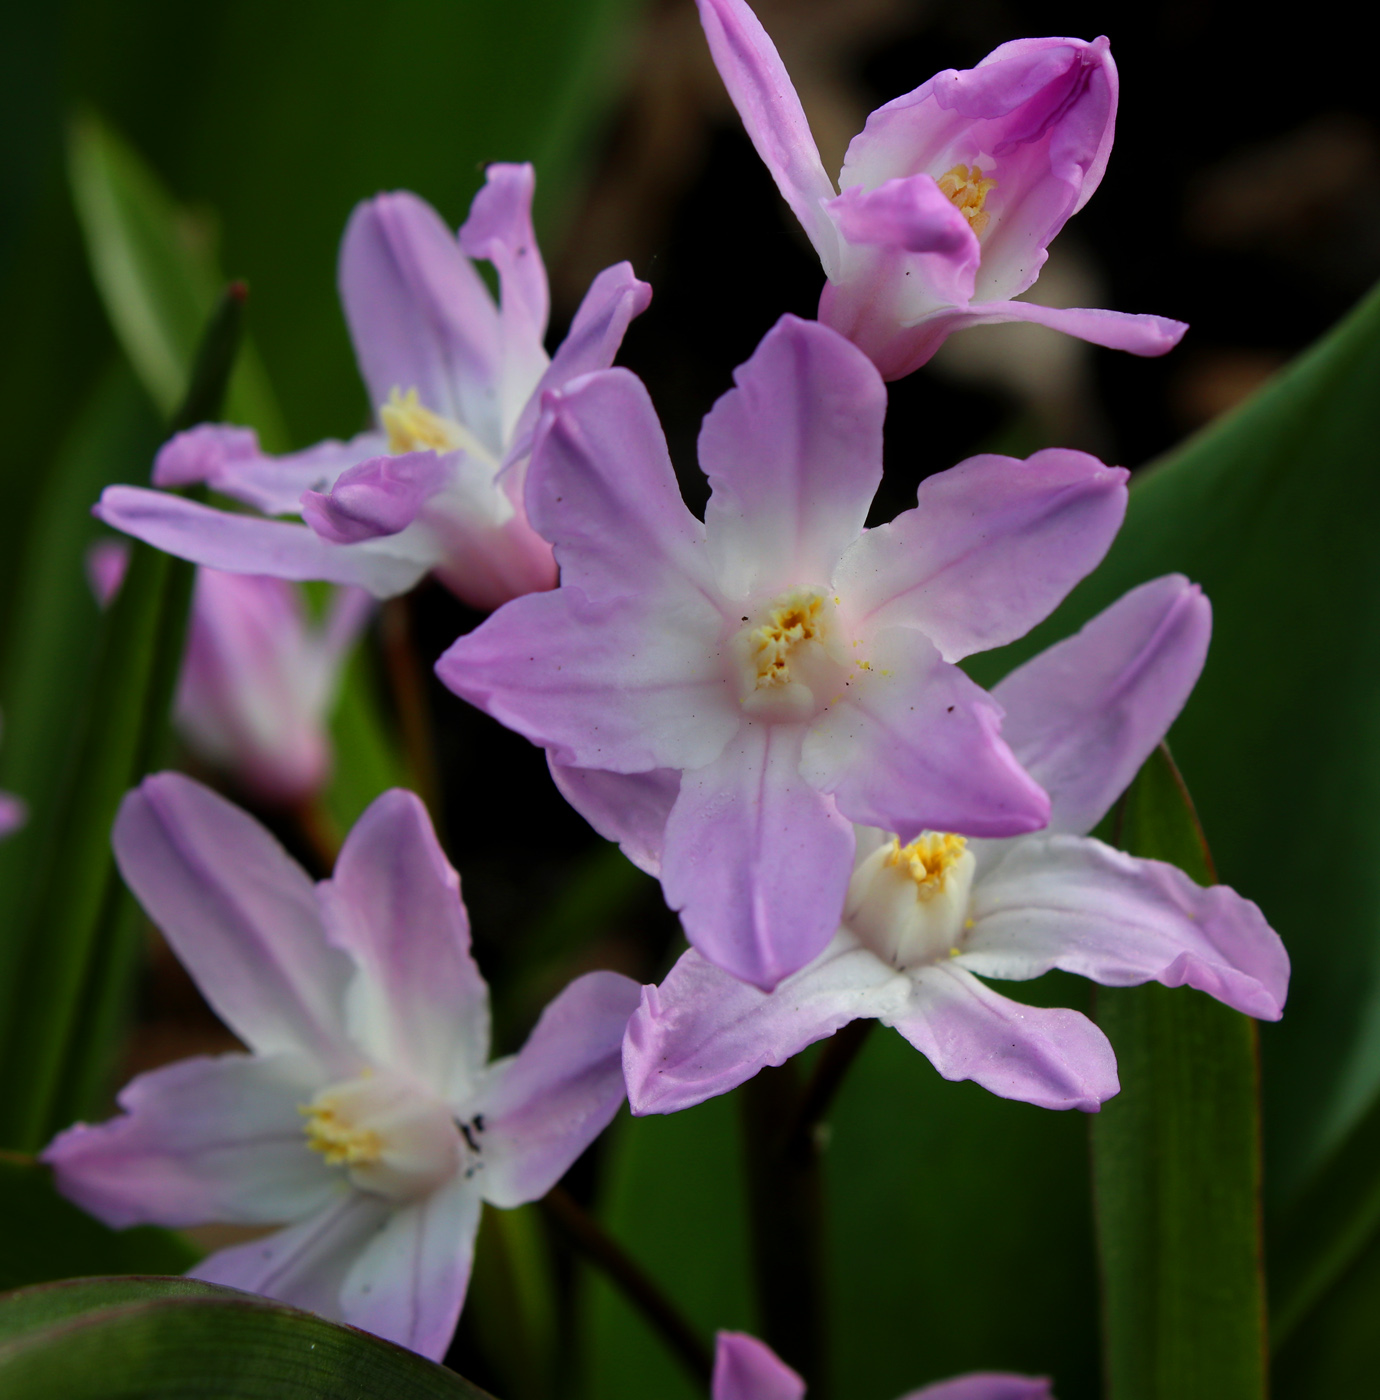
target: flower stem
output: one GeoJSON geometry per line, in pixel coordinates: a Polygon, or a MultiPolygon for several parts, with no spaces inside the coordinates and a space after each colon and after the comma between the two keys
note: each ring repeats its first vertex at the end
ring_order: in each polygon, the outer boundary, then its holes
{"type": "Polygon", "coordinates": [[[712,1378],[713,1358],[707,1343],[651,1276],[621,1246],[563,1187],[555,1185],[540,1202],[545,1213],[592,1264],[599,1268],[639,1312],[700,1385],[708,1389],[712,1378]]]}
{"type": "Polygon", "coordinates": [[[426,679],[417,650],[407,597],[397,597],[384,602],[379,615],[379,632],[389,684],[399,724],[405,757],[412,780],[430,815],[444,846],[433,727],[426,691],[426,679]]]}
{"type": "Polygon", "coordinates": [[[802,1094],[789,1133],[790,1151],[821,1151],[820,1132],[836,1093],[876,1024],[872,1018],[863,1018],[847,1024],[830,1039],[821,1053],[802,1094]]]}

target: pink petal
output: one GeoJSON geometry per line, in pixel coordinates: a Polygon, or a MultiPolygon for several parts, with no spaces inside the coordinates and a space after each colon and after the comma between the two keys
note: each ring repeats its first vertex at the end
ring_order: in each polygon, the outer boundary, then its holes
{"type": "Polygon", "coordinates": [[[213,1253],[188,1272],[191,1277],[275,1299],[339,1322],[346,1322],[340,1291],[353,1265],[387,1221],[394,1206],[385,1199],[340,1185],[334,1199],[307,1219],[267,1237],[213,1253]]]}
{"type": "Polygon", "coordinates": [[[455,470],[454,455],[425,450],[376,457],[351,467],[338,477],[327,493],[306,490],[301,497],[301,512],[308,525],[323,539],[341,546],[399,533],[414,521],[428,500],[449,485],[455,470]]]}
{"type": "Polygon", "coordinates": [[[1007,676],[992,692],[1007,713],[1002,732],[1020,763],[1049,793],[1052,806],[1050,830],[1083,834],[1095,827],[1161,739],[1182,708],[1201,672],[1211,633],[1211,607],[1199,588],[1175,573],[1138,586],[1086,624],[1078,633],[1051,647],[1007,676]]]}
{"type": "Polygon", "coordinates": [[[780,1065],[812,1043],[825,1038],[855,1019],[902,1012],[909,994],[910,981],[844,932],[839,932],[822,955],[766,993],[714,966],[693,949],[682,955],[660,986],[644,987],[640,1006],[628,1024],[622,1054],[630,1104],[634,1114],[673,1113],[734,1089],[768,1065],[780,1065]]]}
{"type": "Polygon", "coordinates": [[[1007,1373],[973,1373],[936,1383],[905,1395],[901,1400],[1053,1400],[1051,1382],[1045,1378],[1033,1378],[1007,1373]]]}
{"type": "Polygon", "coordinates": [[[831,275],[839,256],[837,235],[823,205],[835,195],[834,185],[824,169],[797,93],[772,41],[744,0],[698,0],[700,16],[713,59],[750,139],[821,258],[827,276],[831,275]]]}
{"type": "Polygon", "coordinates": [[[907,842],[925,829],[960,832],[976,836],[1016,835],[1038,829],[1048,820],[1049,802],[1041,789],[1021,768],[1000,736],[1000,707],[956,667],[946,664],[924,635],[907,627],[888,627],[876,635],[866,654],[870,669],[855,671],[845,683],[845,696],[835,701],[811,726],[804,744],[802,773],[819,791],[830,793],[848,820],[894,832],[907,842]]]}
{"type": "Polygon", "coordinates": [[[378,597],[392,597],[413,587],[435,561],[422,542],[410,536],[346,546],[329,543],[304,526],[228,513],[174,495],[135,487],[107,486],[93,513],[105,523],[169,553],[195,563],[230,572],[260,574],[301,581],[314,580],[362,586],[378,597]]]}
{"type": "Polygon", "coordinates": [[[1050,1009],[1021,1005],[993,991],[968,972],[950,963],[927,968],[915,979],[910,1004],[901,1015],[886,1019],[913,1045],[928,1057],[941,1076],[952,1081],[971,1079],[994,1094],[1052,1109],[1079,1109],[1092,1113],[1119,1090],[1113,1051],[1104,1034],[1081,1013],[1061,1008],[1050,1009]]]}
{"type": "Polygon", "coordinates": [[[338,273],[341,298],[356,355],[374,406],[383,404],[393,389],[416,389],[422,405],[471,429],[497,457],[503,440],[496,399],[503,347],[499,316],[487,288],[442,220],[431,207],[412,193],[397,192],[378,196],[355,207],[342,240],[338,273]]]}
{"type": "Polygon", "coordinates": [[[768,1346],[747,1334],[721,1331],[716,1334],[716,1352],[711,1391],[712,1400],[803,1400],[806,1390],[804,1379],[781,1361],[768,1346]]]}
{"type": "Polygon", "coordinates": [[[132,546],[130,540],[106,537],[92,543],[85,552],[84,565],[88,584],[100,608],[107,608],[120,591],[127,570],[132,546]]]}
{"type": "Polygon", "coordinates": [[[329,942],[349,954],[360,970],[348,999],[350,1035],[370,1062],[385,1065],[426,1086],[446,1101],[459,1102],[471,1093],[489,1053],[488,989],[471,956],[469,924],[458,877],[439,846],[424,805],[413,793],[394,788],[378,797],[357,821],[341,849],[332,878],[316,887],[329,942]]]}
{"type": "Polygon", "coordinates": [[[19,798],[7,793],[0,792],[0,839],[24,827],[28,816],[27,805],[19,798]]]}
{"type": "Polygon", "coordinates": [[[552,777],[564,797],[603,838],[616,842],[632,864],[654,877],[659,876],[666,824],[680,788],[681,774],[677,769],[657,769],[642,773],[626,774],[561,765],[547,755],[552,777]]]}
{"type": "Polygon", "coordinates": [[[731,598],[771,595],[796,585],[827,585],[843,552],[858,539],[882,474],[882,425],[886,409],[885,387],[867,358],[829,328],[787,314],[769,331],[747,362],[734,371],[735,387],[720,398],[705,418],[699,441],[699,459],[713,490],[705,515],[705,529],[720,588],[731,598]]]}
{"type": "Polygon", "coordinates": [[[346,1274],[339,1295],[342,1320],[440,1362],[450,1345],[465,1297],[482,1203],[474,1184],[459,1175],[429,1195],[395,1210],[359,1253],[346,1274]]]}
{"type": "Polygon", "coordinates": [[[1128,986],[1156,979],[1168,986],[1190,985],[1253,1017],[1279,1020],[1287,992],[1290,963],[1282,942],[1255,905],[1222,884],[1203,889],[1173,865],[1129,856],[1086,837],[1038,835],[1014,843],[976,883],[972,908],[973,927],[965,939],[961,965],[987,977],[1026,979],[1057,967],[1109,986],[1128,986]]]}
{"type": "Polygon", "coordinates": [[[845,556],[834,579],[856,627],[909,626],[925,632],[948,662],[1018,639],[1044,618],[1103,557],[1125,513],[1127,471],[1106,467],[1085,453],[1049,448],[1024,461],[985,453],[920,482],[917,507],[866,533],[845,556]]]}
{"type": "Polygon", "coordinates": [[[1039,324],[1101,346],[1150,357],[1162,355],[1175,347],[1188,329],[1187,323],[1150,314],[1131,314],[1096,308],[1053,308],[1026,301],[974,302],[956,316],[954,327],[1013,322],[1029,322],[1039,324]]]}
{"type": "Polygon", "coordinates": [[[302,1049],[330,1064],[347,1065],[353,1060],[341,1037],[342,996],[351,971],[348,958],[328,945],[318,917],[313,887],[306,874],[265,829],[249,815],[193,780],[171,772],[153,775],[125,796],[114,824],[112,842],[121,874],[219,1016],[252,1049],[263,1055],[302,1049]]]}
{"type": "Polygon", "coordinates": [[[338,1187],[337,1177],[307,1144],[299,1105],[310,1101],[321,1086],[320,1068],[309,1059],[292,1055],[261,1057],[233,1054],[190,1058],[135,1077],[117,1096],[121,1114],[100,1125],[77,1124],[57,1136],[41,1156],[54,1169],[58,1191],[113,1228],[152,1223],[178,1228],[215,1223],[267,1224],[300,1219],[326,1206],[338,1187]]]}
{"type": "Polygon", "coordinates": [[[627,1021],[639,1003],[639,988],[631,979],[612,972],[593,972],[576,979],[549,1004],[522,1049],[515,1056],[493,1063],[473,1104],[482,1167],[476,1178],[486,1200],[501,1207],[512,1207],[542,1197],[607,1125],[626,1096],[619,1052],[627,1021]]]}
{"type": "Polygon", "coordinates": [[[767,990],[820,954],[839,925],[856,847],[851,824],[838,812],[832,799],[814,789],[800,773],[801,726],[745,724],[712,763],[685,774],[667,826],[661,879],[666,900],[681,916],[687,938],[707,959],[734,976],[767,990]]]}

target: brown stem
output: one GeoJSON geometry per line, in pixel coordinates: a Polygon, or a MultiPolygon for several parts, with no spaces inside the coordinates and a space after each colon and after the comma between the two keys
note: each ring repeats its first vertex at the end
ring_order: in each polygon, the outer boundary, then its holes
{"type": "Polygon", "coordinates": [[[333,870],[341,845],[341,835],[334,819],[317,796],[294,804],[290,810],[292,819],[302,839],[314,858],[320,878],[328,878],[333,870]]]}
{"type": "Polygon", "coordinates": [[[405,757],[412,780],[439,831],[441,822],[434,738],[425,678],[416,648],[407,598],[398,596],[383,603],[379,617],[379,631],[387,674],[401,733],[405,757]]]}
{"type": "Polygon", "coordinates": [[[871,1018],[863,1018],[847,1024],[831,1038],[820,1055],[802,1094],[784,1146],[789,1154],[819,1150],[819,1131],[838,1090],[876,1024],[871,1018]]]}
{"type": "Polygon", "coordinates": [[[557,1185],[542,1198],[541,1205],[550,1220],[555,1222],[587,1259],[605,1273],[652,1327],[700,1385],[708,1389],[712,1379],[713,1357],[706,1342],[649,1274],[623,1248],[563,1187],[557,1185]]]}

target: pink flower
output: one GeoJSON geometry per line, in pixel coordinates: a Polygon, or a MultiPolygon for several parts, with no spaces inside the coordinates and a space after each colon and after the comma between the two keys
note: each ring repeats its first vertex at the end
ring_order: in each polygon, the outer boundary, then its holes
{"type": "MultiPolygon", "coordinates": [[[[711,1400],[803,1400],[807,1389],[803,1378],[783,1363],[767,1345],[745,1333],[718,1332],[711,1400]]],[[[900,1400],[1053,1400],[1049,1380],[1006,1373],[973,1373],[927,1386],[903,1396],[900,1400]]]]}
{"type": "Polygon", "coordinates": [[[604,800],[629,813],[671,797],[658,873],[694,947],[727,972],[768,989],[822,951],[837,926],[853,866],[855,821],[917,836],[926,827],[1003,837],[1043,826],[1048,803],[999,736],[1000,708],[953,663],[1024,634],[1102,557],[1125,512],[1125,473],[1077,452],[1045,451],[1027,461],[981,456],[921,483],[917,508],[872,531],[862,525],[881,476],[885,386],[867,358],[828,327],[784,316],[704,421],[699,457],[714,490],[702,525],[683,505],[655,414],[643,385],[624,370],[596,373],[547,398],[528,479],[528,511],[561,562],[561,587],[513,601],[445,653],[437,671],[450,688],[549,750],[561,776],[567,794],[588,816],[604,800]]]}
{"type": "Polygon", "coordinates": [[[827,278],[818,317],[860,345],[887,380],[902,378],[927,361],[951,331],[974,324],[1030,320],[1106,346],[1152,356],[1171,350],[1187,328],[1178,321],[1092,309],[1055,309],[1012,299],[1035,283],[1051,240],[1096,191],[1110,152],[1119,90],[1107,39],[1029,38],[1002,45],[970,71],[947,70],[872,113],[849,147],[836,189],[823,167],[794,87],[768,35],[744,0],[698,0],[702,23],[717,67],[753,143],[819,255],[827,278]]]}
{"type": "MultiPolygon", "coordinates": [[[[1096,825],[1160,739],[1186,699],[1204,662],[1210,627],[1208,602],[1183,577],[1169,575],[1132,591],[1077,633],[1012,673],[993,692],[1007,710],[1006,733],[1018,758],[1049,792],[1053,807],[1048,830],[1003,841],[965,841],[949,833],[927,833],[907,845],[883,830],[860,831],[857,861],[842,921],[826,951],[769,995],[727,976],[693,950],[682,957],[659,988],[647,988],[625,1038],[624,1063],[634,1113],[672,1112],[726,1091],[858,1018],[872,1017],[894,1027],[951,1080],[972,1079],[994,1093],[1051,1108],[1095,1109],[1118,1090],[1114,1055],[1101,1031],[1077,1011],[1026,1006],[995,993],[980,978],[1025,980],[1057,967],[1115,987],[1147,982],[1192,986],[1249,1015],[1278,1020],[1287,990],[1289,963],[1283,945],[1254,904],[1221,885],[1202,889],[1174,866],[1128,856],[1082,834],[1096,825]]],[[[646,848],[650,823],[644,820],[633,834],[646,848]]]]}
{"type": "Polygon", "coordinates": [[[20,798],[0,791],[0,840],[22,827],[27,819],[27,806],[20,798]]]}
{"type": "Polygon", "coordinates": [[[332,878],[315,886],[266,831],[243,812],[186,777],[166,772],[148,779],[124,800],[112,836],[121,872],[215,1009],[251,1052],[189,1059],[137,1077],[118,1096],[122,1115],[100,1126],[76,1125],[58,1136],[43,1154],[64,1194],[113,1227],[149,1222],[178,1227],[213,1222],[287,1225],[275,1234],[212,1254],[192,1272],[200,1278],[267,1295],[361,1327],[437,1359],[445,1353],[464,1299],[481,1201],[507,1208],[542,1196],[611,1119],[623,1097],[617,1045],[638,993],[630,979],[600,971],[577,979],[550,1004],[519,1054],[489,1064],[488,991],[470,955],[468,921],[458,885],[415,795],[394,789],[373,802],[347,838],[332,878]]]}
{"type": "Polygon", "coordinates": [[[542,391],[611,364],[630,321],[648,305],[651,290],[623,263],[607,269],[593,282],[563,344],[550,360],[543,347],[548,311],[547,280],[531,222],[532,166],[493,164],[457,240],[430,206],[407,192],[381,195],[356,207],[343,238],[339,274],[342,300],[361,370],[378,417],[376,426],[345,443],[332,440],[281,458],[263,455],[252,429],[204,424],[167,442],[155,461],[154,484],[174,487],[202,481],[270,516],[300,514],[306,526],[227,513],[169,494],[121,485],[106,489],[96,512],[107,524],[196,563],[232,572],[360,585],[381,598],[408,590],[429,570],[471,606],[484,609],[556,582],[550,547],[531,529],[522,507],[522,481],[542,391]],[[471,261],[487,258],[497,270],[503,295],[497,307],[471,261]]]}

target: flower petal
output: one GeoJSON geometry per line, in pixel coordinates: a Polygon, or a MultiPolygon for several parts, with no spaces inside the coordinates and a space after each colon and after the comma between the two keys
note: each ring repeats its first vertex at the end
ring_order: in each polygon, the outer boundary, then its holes
{"type": "Polygon", "coordinates": [[[720,587],[732,599],[774,594],[796,585],[827,585],[842,554],[862,533],[866,515],[882,476],[882,425],[886,410],[886,388],[866,357],[841,336],[823,326],[787,314],[769,331],[747,362],[734,371],[735,388],[723,395],[705,418],[699,440],[699,459],[713,490],[705,515],[706,537],[720,587]]]}
{"type": "Polygon", "coordinates": [[[625,774],[561,765],[547,755],[552,777],[563,796],[603,838],[616,842],[630,862],[651,876],[659,876],[666,824],[680,788],[681,773],[674,769],[657,769],[642,773],[625,774]]]}
{"type": "Polygon", "coordinates": [[[394,1211],[362,1249],[347,1272],[339,1294],[342,1320],[439,1362],[450,1345],[466,1294],[482,1202],[474,1183],[458,1176],[432,1193],[394,1211]]]}
{"type": "Polygon", "coordinates": [[[341,298],[358,362],[375,408],[386,401],[392,389],[417,390],[420,402],[427,408],[467,427],[498,457],[502,439],[496,395],[503,349],[499,315],[486,286],[435,209],[409,192],[394,192],[360,203],[351,216],[342,241],[338,274],[341,298]]]}
{"type": "Polygon", "coordinates": [[[803,1400],[806,1390],[805,1382],[797,1373],[783,1363],[767,1345],[747,1334],[721,1331],[716,1334],[716,1350],[711,1392],[712,1400],[803,1400]]]}
{"type": "Polygon", "coordinates": [[[351,971],[348,958],[328,945],[319,920],[312,883],[271,834],[249,815],[200,784],[175,772],[150,776],[124,797],[111,835],[122,876],[220,1017],[250,1048],[263,1055],[302,1049],[328,1064],[349,1064],[341,1022],[342,996],[351,971]]]}
{"type": "Polygon", "coordinates": [[[169,553],[211,568],[297,580],[314,580],[362,586],[379,598],[395,596],[412,588],[435,562],[426,539],[412,534],[347,546],[328,543],[305,526],[228,513],[164,492],[124,486],[107,487],[93,513],[105,523],[169,553]]]}
{"type": "Polygon", "coordinates": [[[215,1223],[268,1224],[301,1219],[328,1204],[339,1187],[338,1177],[308,1145],[298,1105],[309,1102],[321,1086],[320,1069],[311,1059],[297,1055],[192,1057],[135,1077],[118,1095],[120,1115],[98,1126],[79,1123],[56,1136],[40,1157],[54,1170],[58,1191],[113,1228],[152,1223],[176,1228],[215,1223]]]}
{"type": "Polygon", "coordinates": [[[954,315],[953,329],[978,325],[1029,321],[1101,346],[1149,357],[1163,355],[1176,346],[1188,329],[1187,323],[1150,314],[1133,314],[1095,308],[1057,308],[1026,301],[999,301],[975,302],[954,315]]]}
{"type": "Polygon", "coordinates": [[[191,1277],[275,1299],[338,1322],[346,1322],[341,1299],[342,1286],[356,1260],[385,1223],[394,1205],[384,1198],[352,1189],[341,1184],[333,1200],[309,1218],[267,1237],[213,1253],[188,1272],[191,1277]]]}
{"type": "Polygon", "coordinates": [[[1025,1006],[993,991],[968,972],[949,963],[925,968],[915,979],[909,1005],[902,1014],[884,1019],[927,1057],[945,1080],[971,1079],[994,1094],[1048,1108],[1095,1111],[1119,1090],[1114,1053],[1105,1036],[1089,1019],[1074,1010],[1025,1006]]]}
{"type": "Polygon", "coordinates": [[[906,627],[885,627],[867,650],[868,670],[855,670],[845,683],[845,692],[811,726],[803,749],[802,774],[816,789],[833,794],[840,811],[853,822],[894,832],[907,842],[926,829],[984,836],[1023,834],[1045,825],[1050,805],[1041,788],[1023,771],[1000,736],[1000,707],[959,669],[945,663],[925,636],[906,627]]]}
{"type": "Polygon", "coordinates": [[[688,939],[711,963],[767,991],[822,952],[839,925],[856,847],[851,825],[837,810],[832,798],[815,790],[800,773],[802,726],[746,724],[712,763],[685,774],[667,826],[661,879],[668,904],[680,913],[688,939]]]}
{"type": "Polygon", "coordinates": [[[1049,830],[1084,834],[1094,827],[1128,785],[1181,710],[1203,667],[1211,632],[1211,607],[1198,587],[1174,573],[1136,587],[1085,625],[1077,634],[1057,643],[1008,675],[992,692],[1007,712],[1002,733],[1020,763],[1049,793],[1052,807],[1049,830]]]}
{"type": "Polygon", "coordinates": [[[371,1062],[395,1069],[455,1104],[469,1096],[489,1055],[488,989],[471,955],[469,924],[457,874],[443,855],[424,805],[413,793],[394,788],[378,797],[356,822],[340,851],[333,877],[316,888],[329,942],[348,953],[360,970],[349,989],[347,1003],[351,1037],[371,1062]]]}
{"type": "Polygon", "coordinates": [[[823,206],[836,194],[833,184],[824,169],[797,93],[772,41],[745,0],[698,0],[700,17],[714,62],[753,144],[820,257],[827,275],[831,275],[839,259],[837,233],[823,206]]]}
{"type": "Polygon", "coordinates": [[[19,798],[7,793],[0,793],[0,839],[23,827],[27,820],[27,805],[19,798]]]}
{"type": "Polygon", "coordinates": [[[923,630],[949,662],[1018,639],[1053,610],[1073,586],[1101,560],[1121,523],[1127,502],[1126,470],[1106,467],[1086,453],[1048,448],[1023,461],[993,454],[979,455],[920,482],[917,507],[866,533],[845,556],[834,579],[857,628],[873,628],[898,624],[923,630]]]}
{"type": "Polygon", "coordinates": [[[961,965],[984,976],[1025,980],[1057,967],[1107,985],[1124,986],[1157,980],[1168,986],[1192,985],[1249,1016],[1279,1020],[1287,991],[1290,964],[1284,946],[1256,906],[1223,884],[1203,889],[1173,865],[1128,856],[1088,837],[1040,834],[1017,842],[976,882],[971,911],[974,925],[965,939],[961,965]]]}
{"type": "Polygon", "coordinates": [[[909,997],[910,981],[844,931],[838,932],[822,955],[766,993],[714,966],[692,948],[680,958],[660,986],[644,987],[640,1006],[628,1024],[622,1055],[631,1109],[636,1115],[676,1112],[733,1089],[769,1065],[780,1065],[813,1042],[826,1038],[851,1021],[865,1017],[901,1013],[909,997]]]}
{"type": "Polygon", "coordinates": [[[1010,1373],[972,1373],[936,1383],[907,1394],[900,1400],[1053,1400],[1052,1385],[1050,1379],[1026,1377],[1010,1373]]]}
{"type": "Polygon", "coordinates": [[[625,1028],[639,1001],[639,987],[633,980],[612,972],[592,972],[574,980],[548,1005],[519,1054],[493,1063],[472,1106],[478,1112],[482,1169],[477,1178],[485,1199],[501,1207],[511,1207],[539,1198],[555,1185],[578,1156],[609,1123],[626,1095],[619,1053],[625,1028]]]}
{"type": "Polygon", "coordinates": [[[310,527],[324,540],[343,545],[398,534],[414,521],[428,499],[444,489],[454,476],[457,454],[441,454],[429,449],[399,454],[378,456],[352,466],[340,475],[327,493],[307,489],[301,497],[301,514],[310,527]]]}

